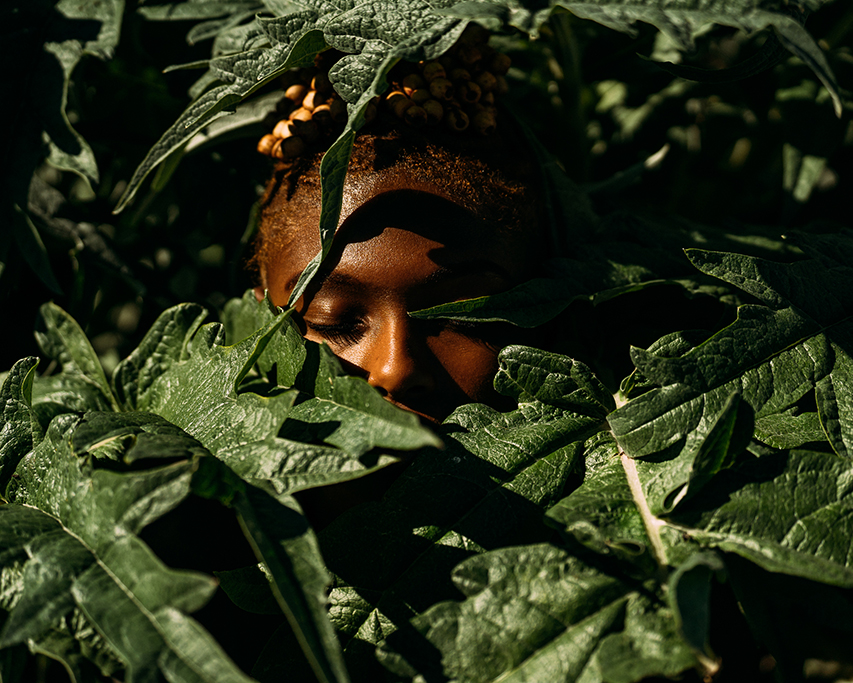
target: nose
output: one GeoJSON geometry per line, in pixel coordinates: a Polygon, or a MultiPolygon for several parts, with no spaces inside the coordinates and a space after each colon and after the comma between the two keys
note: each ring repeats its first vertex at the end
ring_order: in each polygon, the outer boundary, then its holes
{"type": "Polygon", "coordinates": [[[368,383],[393,402],[413,409],[412,402],[416,403],[431,394],[436,387],[436,378],[431,368],[434,363],[427,345],[425,335],[419,335],[413,327],[418,323],[407,317],[385,323],[375,337],[369,355],[369,361],[364,368],[368,373],[368,383]]]}

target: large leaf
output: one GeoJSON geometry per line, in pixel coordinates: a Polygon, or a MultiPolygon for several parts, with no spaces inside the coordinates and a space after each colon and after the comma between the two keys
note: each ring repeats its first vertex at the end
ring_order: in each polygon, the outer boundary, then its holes
{"type": "Polygon", "coordinates": [[[53,415],[68,412],[83,412],[87,410],[105,410],[118,408],[103,369],[95,352],[82,329],[70,315],[53,303],[47,303],[40,308],[40,327],[36,331],[36,338],[45,355],[62,365],[59,375],[37,378],[33,384],[33,406],[45,427],[53,415]]]}
{"type": "Polygon", "coordinates": [[[602,388],[581,367],[575,366],[575,380],[555,368],[549,354],[516,347],[505,351],[500,362],[516,395],[522,396],[518,410],[503,414],[478,404],[458,409],[444,425],[445,448],[442,452],[419,455],[379,502],[366,503],[347,512],[320,533],[321,544],[329,568],[338,576],[332,595],[332,619],[349,640],[345,647],[349,659],[356,663],[377,643],[428,606],[453,594],[447,576],[454,565],[471,554],[535,538],[545,531],[538,522],[544,509],[557,500],[578,463],[584,439],[602,427],[605,411],[598,399],[602,388]],[[574,391],[573,409],[548,404],[532,398],[540,379],[528,370],[537,356],[545,371],[574,391]]]}
{"type": "Polygon", "coordinates": [[[782,264],[742,255],[692,251],[688,255],[701,270],[736,285],[766,304],[740,307],[736,322],[697,346],[675,357],[633,349],[631,355],[640,372],[658,386],[611,413],[609,423],[622,449],[631,457],[644,458],[661,453],[679,463],[680,473],[669,467],[668,477],[656,477],[647,491],[654,512],[668,508],[673,493],[686,483],[689,468],[700,444],[704,441],[733,392],[739,393],[757,419],[784,412],[817,388],[818,410],[833,448],[840,454],[847,453],[841,427],[850,411],[848,394],[830,389],[849,381],[853,304],[849,262],[845,257],[846,237],[841,235],[810,239],[804,237],[801,245],[815,257],[793,264],[782,264]]]}
{"type": "Polygon", "coordinates": [[[2,642],[7,645],[26,640],[46,638],[58,619],[78,608],[96,628],[126,667],[128,681],[157,680],[158,670],[171,679],[191,681],[249,681],[225,655],[210,635],[185,614],[203,607],[217,586],[212,578],[195,572],[173,570],[164,566],[135,534],[179,504],[191,491],[194,477],[218,464],[196,442],[157,416],[107,414],[93,414],[81,420],[71,414],[54,419],[45,439],[18,466],[14,503],[0,508],[4,518],[4,565],[16,557],[26,557],[20,595],[3,629],[2,642]],[[137,473],[124,473],[92,468],[92,460],[105,448],[129,463],[141,457],[159,457],[163,445],[172,456],[186,456],[171,464],[137,473]],[[153,436],[155,440],[126,437],[153,436]]]}
{"type": "Polygon", "coordinates": [[[103,676],[115,675],[124,666],[107,644],[104,639],[85,618],[80,609],[76,607],[69,616],[58,622],[48,632],[38,639],[29,640],[28,647],[33,653],[42,654],[61,662],[68,672],[73,683],[94,683],[99,680],[98,672],[103,676]]]}
{"type": "Polygon", "coordinates": [[[254,442],[276,434],[296,397],[294,390],[265,397],[250,392],[238,393],[238,386],[273,335],[285,321],[285,316],[281,316],[251,336],[232,346],[225,346],[223,327],[218,324],[210,324],[201,328],[192,339],[191,349],[186,359],[170,365],[168,371],[154,379],[145,395],[137,402],[137,408],[154,412],[190,433],[215,454],[221,451],[254,442]]]}
{"type": "Polygon", "coordinates": [[[274,595],[284,611],[315,674],[322,683],[344,683],[349,680],[339,645],[327,613],[327,590],[330,580],[322,559],[316,537],[296,502],[291,498],[285,506],[259,490],[249,487],[236,498],[235,505],[245,532],[273,580],[272,585],[274,595]]]}
{"type": "Polygon", "coordinates": [[[452,579],[466,600],[439,604],[412,621],[416,633],[397,632],[383,645],[382,658],[393,671],[411,676],[415,671],[440,672],[452,680],[481,683],[489,681],[608,681],[626,683],[657,674],[673,676],[699,662],[678,635],[675,616],[662,600],[637,583],[607,573],[551,545],[534,545],[496,550],[470,559],[455,568],[452,579]]]}
{"type": "Polygon", "coordinates": [[[193,304],[183,304],[164,311],[146,334],[139,346],[115,368],[112,378],[112,384],[119,403],[126,410],[132,410],[148,402],[148,393],[154,381],[174,364],[187,358],[189,342],[200,326],[207,313],[201,307],[193,304]]]}
{"type": "Polygon", "coordinates": [[[853,474],[851,462],[830,454],[791,450],[750,460],[737,467],[722,472],[706,486],[701,495],[686,501],[666,517],[667,523],[683,530],[700,543],[737,553],[770,571],[786,573],[842,587],[853,587],[853,558],[849,553],[850,510],[853,505],[853,496],[846,483],[853,474]],[[772,500],[772,510],[767,506],[772,500]]]}
{"type": "Polygon", "coordinates": [[[2,495],[18,464],[25,454],[31,450],[41,437],[40,426],[31,407],[32,383],[38,361],[31,357],[17,362],[6,377],[0,390],[0,403],[2,403],[2,427],[0,431],[0,495],[2,495]]]}
{"type": "MultiPolygon", "coordinates": [[[[837,115],[841,115],[842,107],[839,89],[825,56],[818,45],[802,26],[804,9],[802,5],[790,12],[783,7],[770,6],[761,0],[743,0],[736,2],[705,3],[695,0],[629,0],[621,2],[610,0],[551,0],[546,9],[534,3],[524,5],[506,0],[485,0],[474,2],[464,0],[443,11],[444,14],[477,21],[493,31],[505,26],[511,26],[533,35],[537,33],[555,9],[566,10],[580,18],[594,21],[612,29],[636,35],[635,23],[639,21],[651,24],[667,36],[681,51],[688,52],[694,48],[694,38],[704,26],[714,23],[739,29],[749,33],[772,28],[781,44],[811,67],[831,94],[837,115]]],[[[802,3],[812,10],[824,4],[825,0],[802,3]]]]}

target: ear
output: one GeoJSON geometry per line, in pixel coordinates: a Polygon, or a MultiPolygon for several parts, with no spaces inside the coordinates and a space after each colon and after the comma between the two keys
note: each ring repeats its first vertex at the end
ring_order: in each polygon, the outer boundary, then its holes
{"type": "Polygon", "coordinates": [[[266,291],[264,287],[259,285],[254,288],[253,290],[257,300],[260,302],[264,300],[265,296],[265,291],[266,291]]]}

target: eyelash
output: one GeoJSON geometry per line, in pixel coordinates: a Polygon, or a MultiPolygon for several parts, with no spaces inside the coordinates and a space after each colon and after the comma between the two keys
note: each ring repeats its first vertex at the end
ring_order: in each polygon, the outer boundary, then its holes
{"type": "Polygon", "coordinates": [[[354,320],[331,324],[321,324],[305,321],[306,327],[321,336],[327,341],[339,347],[356,345],[363,335],[362,321],[358,320],[354,320]]]}
{"type": "MultiPolygon", "coordinates": [[[[306,327],[322,337],[326,341],[335,346],[341,348],[355,345],[361,340],[364,334],[364,326],[360,318],[332,324],[322,324],[305,321],[306,327]]],[[[481,323],[462,320],[445,319],[430,321],[437,331],[441,328],[448,328],[466,336],[474,338],[482,338],[486,330],[481,323]]]]}

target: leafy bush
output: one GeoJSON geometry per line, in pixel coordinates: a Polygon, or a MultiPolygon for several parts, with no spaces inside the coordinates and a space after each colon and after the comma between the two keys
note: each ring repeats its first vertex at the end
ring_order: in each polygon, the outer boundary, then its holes
{"type": "Polygon", "coordinates": [[[5,160],[2,296],[12,319],[34,328],[44,362],[41,373],[22,332],[11,332],[10,358],[2,389],[0,544],[0,681],[64,676],[85,681],[275,681],[280,680],[635,681],[658,676],[727,679],[842,677],[850,662],[853,411],[852,232],[836,221],[850,177],[847,95],[853,10],[841,3],[796,5],[742,0],[724,9],[698,2],[406,3],[349,4],[191,1],[126,8],[121,0],[81,3],[60,0],[4,9],[5,43],[32,68],[10,76],[20,108],[5,160]],[[505,347],[494,386],[517,405],[506,413],[478,404],[461,406],[435,431],[388,403],[362,380],[346,375],[327,348],[302,339],[288,312],[256,300],[239,268],[252,227],[237,230],[266,170],[252,148],[277,76],[329,46],[350,54],[337,73],[336,87],[350,104],[348,127],[323,161],[327,187],[320,231],[328,251],[353,134],[396,60],[439,56],[472,20],[486,26],[514,59],[512,106],[589,193],[597,213],[578,228],[579,203],[544,150],[553,228],[567,253],[544,265],[540,277],[503,294],[413,313],[549,327],[554,348],[505,347]],[[348,487],[376,487],[386,492],[313,528],[304,514],[348,487]],[[207,70],[171,85],[156,70],[176,61],[207,70]],[[171,40],[187,29],[189,43],[213,39],[213,59],[171,40]],[[189,88],[195,100],[186,111],[170,88],[189,88]],[[206,325],[203,306],[180,301],[204,301],[223,321],[206,325]],[[174,118],[133,175],[130,168],[174,118]],[[677,63],[663,69],[633,53],[677,63]],[[152,39],[169,61],[152,60],[152,39]]]}

